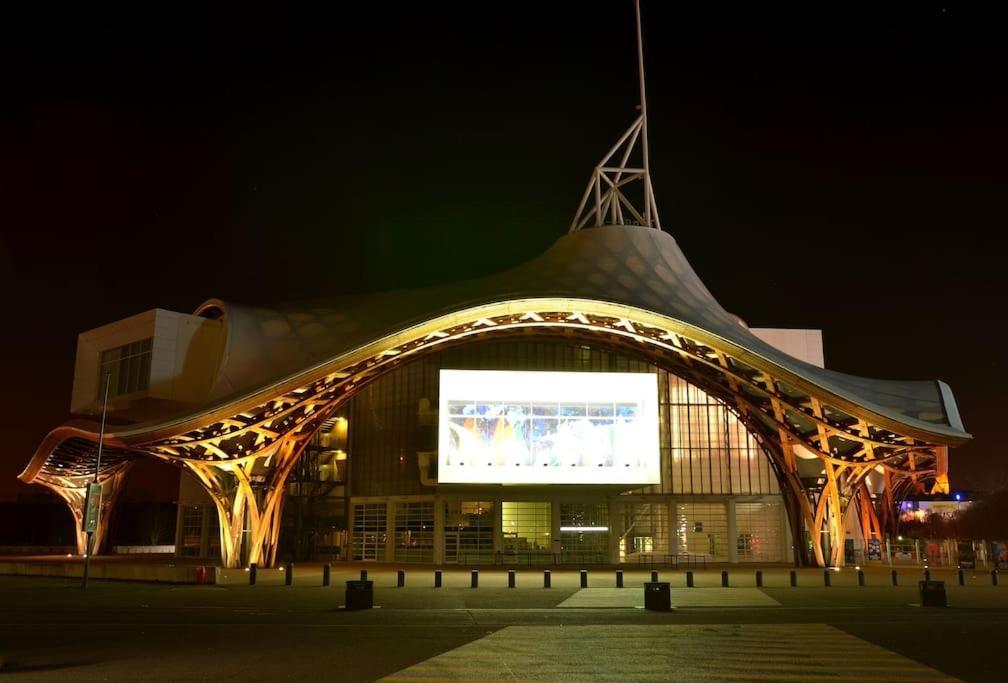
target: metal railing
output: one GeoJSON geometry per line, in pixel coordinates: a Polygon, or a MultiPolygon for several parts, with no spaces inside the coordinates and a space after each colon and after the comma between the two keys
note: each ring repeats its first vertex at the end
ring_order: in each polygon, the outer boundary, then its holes
{"type": "Polygon", "coordinates": [[[682,567],[689,569],[694,568],[707,568],[708,559],[707,555],[683,554],[640,554],[636,557],[638,566],[648,566],[649,568],[660,567],[667,567],[675,569],[682,567]]]}

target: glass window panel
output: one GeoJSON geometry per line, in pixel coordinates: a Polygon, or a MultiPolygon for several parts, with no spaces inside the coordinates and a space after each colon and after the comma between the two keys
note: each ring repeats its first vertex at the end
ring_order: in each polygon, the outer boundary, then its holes
{"type": "Polygon", "coordinates": [[[669,552],[669,527],[668,506],[664,503],[629,503],[618,506],[621,515],[618,542],[620,562],[628,563],[656,561],[664,561],[669,552]]]}
{"type": "Polygon", "coordinates": [[[678,503],[676,507],[676,532],[678,537],[680,553],[702,556],[711,561],[724,562],[729,560],[728,541],[727,507],[725,503],[678,503]]]}
{"type": "Polygon", "coordinates": [[[354,505],[354,524],[352,540],[352,555],[354,560],[368,560],[383,561],[385,557],[385,551],[387,535],[387,508],[386,503],[366,503],[354,505]]]}
{"type": "Polygon", "coordinates": [[[561,503],[560,508],[561,552],[561,563],[600,564],[608,561],[608,547],[610,534],[609,525],[608,505],[604,503],[561,503]]]}
{"type": "Polygon", "coordinates": [[[785,560],[783,543],[784,529],[783,505],[778,502],[740,502],[735,504],[738,560],[742,562],[780,562],[785,560]]]}
{"type": "Polygon", "coordinates": [[[445,505],[444,554],[446,563],[476,564],[486,564],[493,563],[494,505],[493,501],[447,501],[445,505]]]}
{"type": "Polygon", "coordinates": [[[150,370],[153,338],[148,338],[111,349],[103,350],[99,357],[99,376],[97,395],[100,400],[103,396],[107,376],[110,397],[132,393],[149,388],[150,370]]]}
{"type": "Polygon", "coordinates": [[[552,544],[552,504],[548,502],[502,502],[502,521],[503,549],[505,561],[535,563],[549,563],[553,561],[552,544]]]}
{"type": "Polygon", "coordinates": [[[395,505],[395,539],[394,556],[396,561],[418,563],[433,563],[434,531],[434,504],[430,502],[400,502],[395,505]]]}

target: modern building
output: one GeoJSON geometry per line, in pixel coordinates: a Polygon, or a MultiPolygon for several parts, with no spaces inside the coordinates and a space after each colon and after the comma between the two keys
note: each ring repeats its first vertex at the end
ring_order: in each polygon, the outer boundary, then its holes
{"type": "Polygon", "coordinates": [[[39,446],[20,478],[51,487],[82,519],[87,485],[97,469],[104,490],[98,540],[130,463],[151,457],[183,468],[177,549],[183,555],[218,556],[225,566],[275,563],[283,553],[425,563],[559,563],[665,561],[672,555],[692,561],[841,564],[851,546],[866,549],[893,531],[900,501],[911,492],[948,490],[948,449],[968,440],[950,388],[941,381],[884,381],[846,375],[823,368],[822,334],[815,330],[751,329],[714,299],[659,221],[647,156],[647,114],[642,82],[640,116],[595,169],[569,232],[538,258],[508,271],[448,286],[271,306],[248,306],[211,299],[189,314],[155,309],[82,334],[79,340],[71,410],[80,417],[54,429],[39,446]],[[107,377],[109,416],[98,464],[100,417],[107,377]]]}

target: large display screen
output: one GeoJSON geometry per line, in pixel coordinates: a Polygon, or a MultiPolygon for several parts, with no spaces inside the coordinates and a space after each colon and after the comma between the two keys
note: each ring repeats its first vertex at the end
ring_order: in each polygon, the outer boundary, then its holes
{"type": "Polygon", "coordinates": [[[649,373],[539,372],[440,370],[438,482],[442,483],[553,484],[651,484],[660,482],[657,407],[657,375],[649,373]]]}

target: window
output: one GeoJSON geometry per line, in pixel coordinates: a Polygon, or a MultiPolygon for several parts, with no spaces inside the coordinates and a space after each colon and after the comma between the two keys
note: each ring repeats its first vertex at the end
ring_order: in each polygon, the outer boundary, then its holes
{"type": "Polygon", "coordinates": [[[609,526],[608,504],[598,504],[562,503],[560,507],[561,561],[565,563],[603,563],[608,560],[609,526]]]}
{"type": "Polygon", "coordinates": [[[200,556],[202,548],[202,532],[203,510],[201,506],[197,505],[185,505],[183,509],[182,521],[181,554],[188,557],[196,557],[200,556]]]}
{"type": "Polygon", "coordinates": [[[352,556],[354,560],[372,560],[383,561],[385,557],[385,550],[387,534],[387,508],[385,503],[368,503],[354,505],[353,534],[353,543],[352,556]]]}
{"type": "Polygon", "coordinates": [[[779,487],[768,458],[754,437],[726,404],[675,375],[668,374],[667,379],[667,392],[660,386],[660,398],[663,413],[668,410],[672,494],[779,494],[779,487]]]}
{"type": "Polygon", "coordinates": [[[444,537],[445,563],[456,563],[469,564],[493,562],[494,505],[493,501],[471,502],[449,501],[445,503],[445,522],[444,537]]]}
{"type": "Polygon", "coordinates": [[[620,562],[637,562],[651,559],[654,555],[659,561],[669,554],[669,530],[668,507],[666,503],[626,503],[617,508],[622,514],[622,533],[619,539],[620,562]]]}
{"type": "Polygon", "coordinates": [[[395,560],[404,562],[425,563],[433,562],[434,510],[434,504],[430,502],[408,502],[395,504],[395,560]]]}
{"type": "Polygon", "coordinates": [[[502,524],[504,551],[505,555],[517,556],[513,560],[533,562],[538,561],[552,561],[551,524],[551,502],[502,502],[502,524]]]}
{"type": "Polygon", "coordinates": [[[727,506],[723,503],[682,503],[676,505],[676,525],[680,552],[692,555],[706,556],[708,560],[724,562],[729,560],[727,541],[728,531],[727,506]]]}
{"type": "Polygon", "coordinates": [[[738,561],[743,562],[776,562],[783,561],[783,513],[782,504],[775,502],[762,502],[744,503],[740,502],[735,505],[736,515],[738,561]]]}
{"type": "Polygon", "coordinates": [[[108,377],[109,397],[119,396],[145,390],[149,387],[153,338],[151,337],[101,352],[99,366],[98,399],[102,399],[104,395],[106,377],[108,377]]]}

